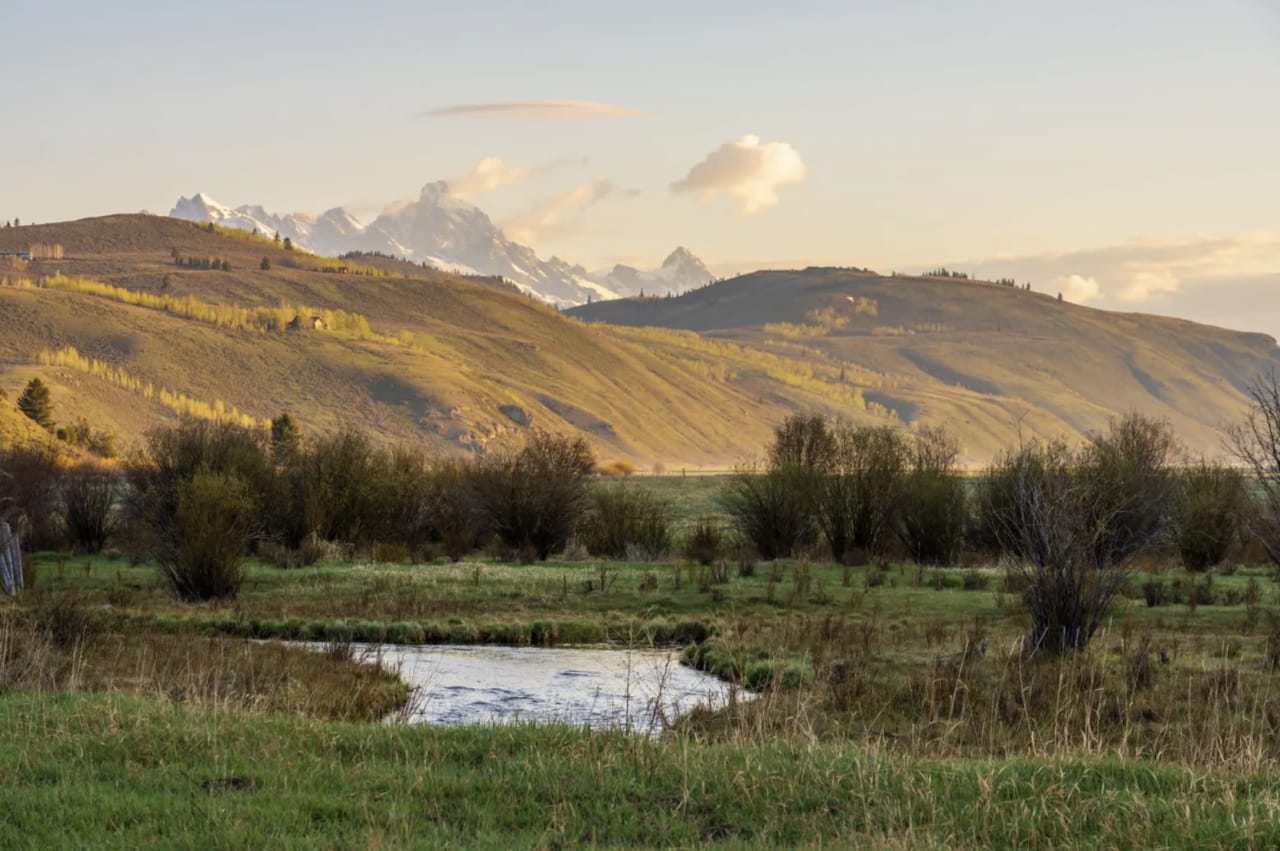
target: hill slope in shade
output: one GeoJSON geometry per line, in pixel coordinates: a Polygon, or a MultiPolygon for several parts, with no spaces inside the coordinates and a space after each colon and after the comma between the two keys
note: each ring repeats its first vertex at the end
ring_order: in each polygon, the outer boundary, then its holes
{"type": "Polygon", "coordinates": [[[1238,418],[1246,402],[1242,389],[1251,378],[1280,364],[1276,340],[1266,335],[1237,332],[1178,319],[1095,310],[1034,292],[982,282],[944,278],[885,277],[859,270],[816,268],[801,271],[752,273],[671,299],[624,300],[576,308],[570,313],[588,320],[622,325],[685,329],[771,351],[788,352],[801,345],[818,356],[883,375],[886,382],[865,392],[866,400],[892,410],[904,421],[925,425],[945,425],[966,436],[971,455],[982,456],[985,430],[1007,443],[1021,425],[1024,436],[1042,433],[1045,420],[1057,420],[1066,435],[1098,431],[1115,412],[1133,409],[1169,420],[1195,452],[1218,453],[1220,426],[1238,418]],[[989,413],[1004,411],[1002,422],[992,422],[989,413]]]}

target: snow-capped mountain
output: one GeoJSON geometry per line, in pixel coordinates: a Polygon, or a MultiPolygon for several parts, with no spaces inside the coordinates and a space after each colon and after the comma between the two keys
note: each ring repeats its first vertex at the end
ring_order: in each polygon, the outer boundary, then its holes
{"type": "Polygon", "coordinates": [[[446,182],[427,183],[416,201],[388,209],[367,226],[342,208],[334,208],[316,217],[303,214],[276,215],[256,206],[227,207],[202,194],[180,198],[169,216],[288,237],[298,247],[328,256],[354,251],[378,251],[460,272],[503,276],[522,290],[561,307],[640,293],[661,294],[707,283],[711,277],[699,259],[681,247],[671,254],[660,269],[644,271],[621,265],[609,273],[597,274],[554,256],[544,261],[529,247],[509,240],[481,209],[451,194],[446,182]]]}
{"type": "Polygon", "coordinates": [[[705,285],[713,280],[713,276],[701,260],[681,245],[669,255],[659,269],[643,271],[631,266],[619,264],[602,276],[606,284],[623,296],[676,294],[705,285]]]}

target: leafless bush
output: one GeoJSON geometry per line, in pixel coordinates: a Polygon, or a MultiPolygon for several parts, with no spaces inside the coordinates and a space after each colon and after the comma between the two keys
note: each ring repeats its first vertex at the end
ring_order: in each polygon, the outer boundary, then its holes
{"type": "Polygon", "coordinates": [[[257,522],[254,502],[248,485],[236,475],[201,471],[179,485],[172,536],[163,541],[157,552],[157,560],[161,573],[172,589],[182,599],[195,601],[235,597],[244,579],[241,561],[257,522]]]}
{"type": "Polygon", "coordinates": [[[68,536],[77,551],[88,553],[100,552],[117,527],[116,503],[122,494],[121,479],[114,473],[87,465],[68,472],[62,482],[61,499],[68,536]]]}
{"type": "Polygon", "coordinates": [[[595,487],[590,493],[588,510],[579,527],[578,537],[591,555],[616,559],[650,561],[660,557],[670,548],[670,508],[646,488],[628,484],[595,487]]]}
{"type": "Polygon", "coordinates": [[[536,432],[519,451],[499,453],[482,461],[474,473],[476,499],[483,519],[507,549],[543,560],[564,547],[587,507],[587,482],[594,465],[591,449],[584,439],[536,432]]]}
{"type": "Polygon", "coordinates": [[[703,516],[696,519],[693,525],[686,534],[684,542],[684,553],[687,558],[702,565],[709,565],[718,559],[722,553],[724,542],[724,533],[719,521],[715,517],[703,516]]]}
{"type": "Polygon", "coordinates": [[[1111,431],[1075,453],[1063,445],[1032,443],[997,460],[991,475],[997,486],[988,490],[985,509],[1004,547],[1017,557],[1010,562],[1009,587],[1020,587],[1033,623],[1026,645],[1032,650],[1059,652],[1084,648],[1108,613],[1113,599],[1126,588],[1131,557],[1154,545],[1163,533],[1167,517],[1169,469],[1173,446],[1165,427],[1131,416],[1113,424],[1111,431]]]}
{"type": "Polygon", "coordinates": [[[433,491],[431,523],[448,557],[455,563],[479,547],[484,535],[484,525],[475,490],[474,466],[468,462],[450,460],[437,463],[430,474],[433,491]]]}
{"type": "Polygon", "coordinates": [[[968,511],[968,490],[956,467],[959,450],[955,440],[942,429],[925,429],[917,435],[910,449],[910,465],[901,489],[899,534],[903,543],[916,563],[948,565],[954,561],[964,541],[968,511]]]}
{"type": "Polygon", "coordinates": [[[788,466],[761,471],[751,465],[738,468],[724,496],[724,503],[742,539],[752,545],[763,559],[770,560],[789,557],[798,546],[814,538],[816,530],[813,496],[820,482],[821,474],[807,468],[788,466]]]}
{"type": "Polygon", "coordinates": [[[1182,472],[1177,481],[1174,517],[1174,538],[1184,566],[1191,571],[1205,571],[1223,562],[1239,532],[1239,521],[1246,497],[1240,472],[1224,466],[1203,462],[1182,472]]]}
{"type": "Polygon", "coordinates": [[[1247,389],[1252,404],[1244,419],[1226,430],[1225,441],[1227,448],[1252,472],[1259,497],[1247,515],[1246,532],[1263,547],[1273,564],[1280,569],[1280,376],[1273,370],[1252,380],[1247,389]]]}
{"type": "Polygon", "coordinates": [[[818,518],[833,559],[841,564],[880,555],[896,528],[904,478],[910,455],[910,446],[901,432],[890,427],[856,427],[842,423],[836,427],[830,465],[823,472],[817,507],[818,518]]]}
{"type": "Polygon", "coordinates": [[[41,444],[0,449],[0,519],[6,519],[24,541],[24,546],[32,550],[58,548],[65,542],[65,533],[59,502],[59,488],[63,474],[63,467],[52,445],[41,444]]]}

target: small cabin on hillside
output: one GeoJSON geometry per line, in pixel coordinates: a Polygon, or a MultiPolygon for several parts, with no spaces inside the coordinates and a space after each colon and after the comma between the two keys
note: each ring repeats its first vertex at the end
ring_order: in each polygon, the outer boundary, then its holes
{"type": "Polygon", "coordinates": [[[294,331],[308,330],[317,331],[324,331],[328,330],[327,324],[322,316],[313,315],[307,318],[297,315],[286,326],[287,330],[294,331]]]}

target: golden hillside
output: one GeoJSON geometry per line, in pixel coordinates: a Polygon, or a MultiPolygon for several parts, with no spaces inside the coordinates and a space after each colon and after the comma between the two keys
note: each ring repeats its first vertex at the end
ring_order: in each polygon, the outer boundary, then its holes
{"type": "Polygon", "coordinates": [[[51,385],[59,421],[81,416],[116,430],[126,444],[151,425],[187,413],[260,421],[287,409],[312,430],[357,425],[388,441],[421,441],[434,448],[473,449],[516,437],[525,427],[580,431],[593,441],[602,457],[672,465],[727,464],[759,450],[770,426],[796,407],[831,409],[866,418],[857,385],[839,380],[839,367],[675,333],[599,327],[568,317],[488,279],[463,279],[379,258],[339,261],[286,250],[265,239],[154,216],[113,216],[60,224],[0,230],[0,250],[21,250],[34,243],[62,245],[63,259],[19,262],[0,271],[0,383],[14,399],[30,376],[41,375],[51,385]],[[302,330],[283,327],[297,316],[302,330]]]}
{"type": "Polygon", "coordinates": [[[959,433],[970,459],[979,460],[1022,435],[1072,436],[1100,429],[1115,412],[1133,409],[1169,420],[1195,452],[1217,453],[1220,426],[1239,417],[1246,402],[1242,389],[1251,378],[1280,364],[1280,352],[1271,336],[1237,332],[1172,318],[1103,311],[1059,301],[1056,297],[995,284],[950,278],[886,277],[858,270],[816,268],[790,272],[758,272],[710,286],[677,298],[607,302],[576,309],[573,314],[589,320],[624,325],[686,329],[780,353],[808,351],[815,360],[847,363],[852,374],[873,373],[880,379],[862,393],[867,402],[894,411],[901,420],[915,424],[944,425],[959,433]]]}
{"type": "Polygon", "coordinates": [[[357,426],[385,441],[417,441],[437,450],[472,451],[516,438],[528,427],[585,433],[603,457],[677,466],[728,465],[758,453],[772,425],[795,409],[818,409],[868,423],[947,426],[959,435],[967,460],[979,464],[1021,436],[1076,436],[1101,427],[1112,413],[1133,408],[1169,419],[1195,451],[1217,451],[1219,425],[1240,416],[1243,383],[1278,362],[1273,339],[1164,318],[1091,310],[1039,294],[967,280],[886,277],[838,269],[755,273],[676,298],[601,303],[562,314],[491,279],[462,278],[377,256],[336,260],[285,249],[265,238],[155,216],[129,215],[0,230],[0,251],[59,244],[62,259],[6,260],[0,274],[0,383],[13,401],[29,377],[40,374],[52,388],[59,421],[82,417],[118,432],[125,447],[152,425],[186,414],[261,422],[287,409],[310,430],[357,426]]]}

